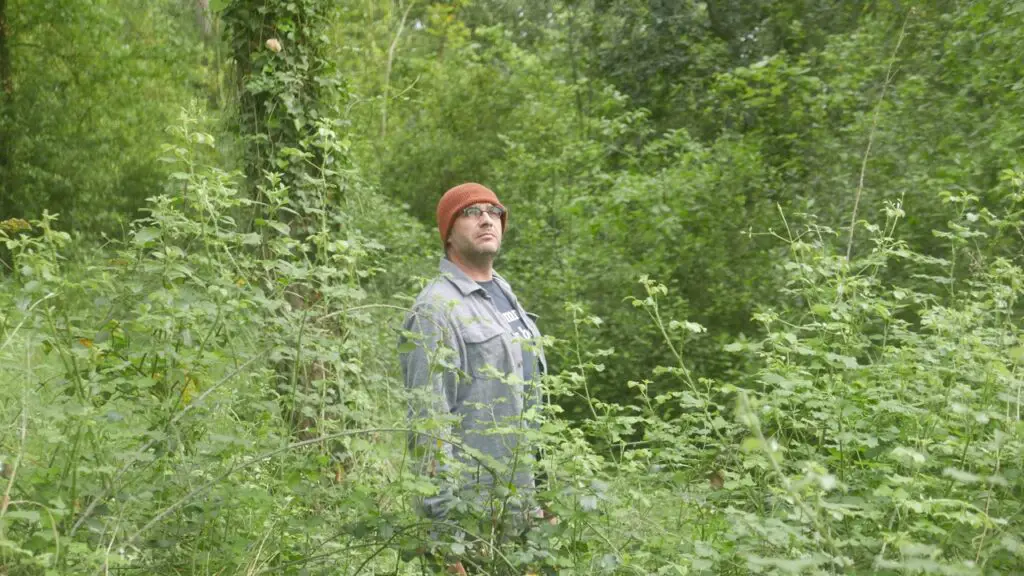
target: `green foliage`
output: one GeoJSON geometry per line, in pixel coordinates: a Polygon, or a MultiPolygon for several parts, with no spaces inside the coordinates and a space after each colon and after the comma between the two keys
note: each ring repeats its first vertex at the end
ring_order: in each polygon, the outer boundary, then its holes
{"type": "Polygon", "coordinates": [[[109,2],[82,2],[59,0],[43,2],[13,0],[6,2],[5,26],[10,60],[0,118],[0,138],[4,148],[0,165],[0,217],[39,218],[44,209],[62,214],[61,225],[81,230],[121,233],[151,193],[163,183],[165,174],[158,161],[164,129],[205,81],[201,58],[207,54],[191,20],[192,13],[181,2],[124,0],[109,2]]]}
{"type": "Polygon", "coordinates": [[[997,505],[1000,489],[1010,489],[1019,473],[1020,427],[1016,419],[1012,368],[1002,365],[1019,343],[1019,330],[1006,323],[1017,298],[1005,292],[1019,281],[1020,268],[998,258],[982,263],[968,293],[941,304],[953,279],[941,260],[917,254],[890,234],[903,214],[900,206],[890,206],[888,226],[872,235],[877,249],[861,261],[848,262],[821,242],[833,233],[816,225],[789,238],[794,258],[788,265],[790,293],[799,298],[797,322],[768,311],[759,315],[769,337],[758,347],[736,346],[737,351],[754,350],[767,362],[759,377],[760,386],[748,404],[747,424],[761,428],[749,447],[766,451],[779,478],[780,494],[801,507],[817,509],[807,520],[831,548],[832,562],[886,569],[974,572],[987,565],[996,572],[1013,571],[1019,562],[1001,540],[1002,528],[1014,524],[1015,508],[997,505]],[[913,289],[879,280],[889,263],[901,261],[930,281],[913,289]],[[799,487],[816,485],[817,489],[799,495],[799,487]],[[818,462],[816,469],[801,462],[818,462]]]}
{"type": "MultiPolygon", "coordinates": [[[[1022,202],[1020,59],[1024,13],[1014,2],[925,3],[905,13],[900,5],[804,2],[452,2],[210,1],[208,13],[173,2],[1,2],[0,229],[0,573],[420,574],[456,557],[483,574],[1014,573],[1024,571],[1022,532],[1022,202]],[[405,438],[412,431],[436,445],[444,418],[410,422],[395,360],[398,321],[439,255],[432,210],[445,187],[466,180],[484,181],[511,209],[500,268],[539,320],[554,369],[543,382],[552,403],[524,417],[536,426],[496,430],[521,435],[542,481],[537,499],[559,522],[527,521],[517,536],[493,512],[525,497],[502,483],[488,499],[463,498],[448,521],[429,522],[414,504],[442,487],[422,474],[405,438]],[[221,92],[221,75],[230,67],[206,32],[224,26],[237,85],[221,92]],[[169,132],[170,113],[195,96],[208,104],[191,106],[169,132]],[[238,123],[214,123],[220,106],[238,123]],[[96,232],[125,229],[110,241],[96,232]]],[[[501,472],[505,466],[477,455],[479,465],[501,472]]]]}
{"type": "MultiPolygon", "coordinates": [[[[708,84],[716,72],[729,67],[727,45],[715,27],[713,2],[638,2],[615,0],[595,0],[590,3],[589,10],[573,7],[573,31],[581,44],[581,65],[629,96],[634,105],[650,111],[652,124],[660,128],[694,128],[695,113],[705,105],[708,84]]],[[[724,26],[732,33],[739,32],[733,26],[724,26]]],[[[748,8],[730,14],[747,13],[748,8]]]]}
{"type": "MultiPolygon", "coordinates": [[[[339,502],[322,479],[341,478],[359,455],[345,443],[290,441],[296,420],[313,419],[316,427],[303,429],[313,436],[326,436],[376,421],[381,397],[373,391],[378,358],[368,352],[390,344],[385,333],[363,331],[374,323],[373,306],[361,306],[380,246],[353,234],[347,239],[313,236],[304,241],[293,240],[280,220],[266,220],[268,259],[258,257],[261,235],[241,230],[235,216],[252,202],[237,193],[236,176],[195,163],[202,150],[215,144],[211,136],[195,131],[195,120],[186,116],[167,152],[178,167],[168,193],[151,199],[150,216],[135,223],[130,240],[109,257],[86,260],[81,279],[60,269],[58,257],[69,236],[52,230],[50,218],[34,225],[40,232],[6,233],[21,295],[4,322],[5,361],[13,387],[5,391],[5,415],[22,419],[21,443],[4,444],[3,452],[25,462],[17,476],[19,489],[6,525],[4,565],[60,568],[142,563],[160,570],[187,566],[218,551],[217,563],[240,566],[252,558],[243,544],[248,530],[291,527],[275,535],[275,545],[288,546],[290,536],[339,502]],[[270,496],[294,489],[319,496],[294,510],[270,496]],[[56,383],[39,395],[28,395],[37,377],[56,383]],[[42,462],[35,456],[56,442],[63,447],[42,462]],[[248,474],[243,485],[221,482],[244,470],[248,474]],[[301,285],[310,301],[296,307],[295,293],[301,285]],[[105,548],[111,537],[122,543],[114,554],[105,548]],[[50,514],[40,520],[25,515],[41,508],[50,514]],[[160,526],[166,516],[179,520],[167,529],[160,526]],[[39,521],[44,522],[43,537],[34,536],[39,521]],[[267,453],[287,456],[270,463],[267,453]],[[291,509],[286,518],[272,512],[291,509]],[[316,370],[315,378],[299,370],[316,370]]],[[[286,192],[271,190],[268,215],[274,217],[289,201],[286,192]]]]}
{"type": "MultiPolygon", "coordinates": [[[[153,573],[194,570],[297,573],[302,567],[358,573],[369,565],[399,573],[417,569],[416,549],[432,546],[495,574],[514,574],[542,568],[565,573],[788,573],[886,570],[949,573],[1013,572],[1021,568],[1018,491],[1024,459],[1019,412],[1022,337],[1014,315],[1024,283],[1020,265],[988,253],[987,238],[999,243],[998,230],[1018,226],[1024,176],[1008,171],[1006,210],[973,217],[978,198],[950,195],[945,205],[961,215],[937,234],[948,242],[944,257],[919,254],[897,237],[903,207],[891,204],[886,225],[867,229],[875,251],[849,262],[831,239],[842,236],[821,225],[784,222],[783,302],[756,315],[765,337],[727,345],[724,352],[761,367],[730,383],[698,376],[686,358],[695,344],[710,337],[704,325],[672,316],[673,289],[645,276],[625,310],[648,323],[667,361],[637,374],[627,385],[629,403],[603,401],[589,383],[621,359],[619,353],[585,346],[586,333],[604,324],[575,305],[566,311],[576,325],[573,338],[550,344],[575,360],[545,382],[550,395],[579,398],[587,412],[572,426],[556,403],[531,416],[541,426],[521,432],[543,455],[537,465],[546,478],[539,496],[560,522],[534,524],[521,540],[504,540],[486,508],[472,501],[438,531],[461,527],[438,540],[409,507],[413,496],[437,489],[414,474],[400,441],[406,430],[399,392],[379,353],[392,348],[379,320],[395,316],[366,298],[367,275],[378,258],[371,243],[291,239],[280,220],[267,220],[269,257],[259,256],[260,235],[241,231],[232,215],[250,203],[235,187],[238,177],[194,163],[214,141],[186,117],[167,151],[178,167],[167,195],[152,198],[150,212],[116,254],[65,269],[60,259],[70,237],[43,220],[27,226],[10,220],[2,233],[15,262],[17,299],[0,325],[5,368],[4,419],[12,427],[1,447],[10,497],[1,517],[4,563],[17,574],[136,567],[153,573]],[[319,299],[296,308],[289,293],[300,280],[315,288],[319,299]],[[950,261],[972,255],[972,277],[960,282],[950,261]],[[889,283],[884,270],[898,263],[909,273],[907,284],[889,283]],[[316,421],[303,440],[293,437],[296,416],[316,421]],[[303,357],[320,366],[318,377],[299,378],[303,357]]],[[[278,192],[266,212],[271,217],[290,199],[278,192]]]]}

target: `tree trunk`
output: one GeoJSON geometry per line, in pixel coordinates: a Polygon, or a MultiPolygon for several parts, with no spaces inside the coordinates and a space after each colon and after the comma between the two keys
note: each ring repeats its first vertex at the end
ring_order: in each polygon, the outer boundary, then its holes
{"type": "Polygon", "coordinates": [[[6,12],[7,0],[0,0],[0,87],[2,87],[5,99],[13,92],[13,84],[11,78],[11,70],[9,40],[9,27],[7,23],[6,12]]]}
{"type": "Polygon", "coordinates": [[[209,0],[195,0],[195,7],[196,22],[204,42],[208,43],[214,40],[213,29],[213,24],[209,8],[209,0]]]}
{"type": "Polygon", "coordinates": [[[13,82],[10,49],[10,29],[7,19],[7,0],[0,0],[0,220],[11,217],[13,191],[12,187],[13,151],[13,82]]]}

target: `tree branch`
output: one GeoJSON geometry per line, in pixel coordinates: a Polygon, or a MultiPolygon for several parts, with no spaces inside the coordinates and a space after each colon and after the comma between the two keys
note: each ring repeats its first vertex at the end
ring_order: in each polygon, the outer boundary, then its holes
{"type": "Polygon", "coordinates": [[[385,138],[387,133],[388,109],[388,105],[390,97],[390,80],[395,52],[397,48],[398,43],[403,32],[408,15],[412,8],[415,4],[415,0],[412,0],[403,13],[397,30],[388,50],[388,56],[386,64],[381,121],[381,139],[385,138]]]}
{"type": "Polygon", "coordinates": [[[881,93],[873,112],[873,117],[867,145],[863,156],[860,171],[858,187],[856,191],[854,207],[851,216],[846,254],[846,259],[849,263],[852,252],[858,207],[863,192],[866,169],[879,119],[880,109],[893,76],[893,68],[899,48],[905,36],[905,30],[912,10],[904,20],[897,42],[889,61],[881,93]]]}

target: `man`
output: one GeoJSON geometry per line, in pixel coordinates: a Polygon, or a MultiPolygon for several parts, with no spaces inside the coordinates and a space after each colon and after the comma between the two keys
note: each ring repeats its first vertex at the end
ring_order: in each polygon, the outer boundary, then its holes
{"type": "Polygon", "coordinates": [[[477,183],[466,183],[447,190],[437,205],[437,225],[446,255],[440,260],[440,276],[421,291],[404,325],[406,334],[400,347],[402,368],[407,388],[429,397],[413,412],[420,416],[429,414],[449,420],[435,438],[417,434],[415,444],[426,451],[425,470],[434,476],[455,465],[463,469],[453,482],[457,484],[424,501],[425,514],[437,519],[446,519],[458,502],[483,504],[493,517],[526,517],[533,508],[529,503],[534,481],[529,465],[532,456],[521,440],[522,428],[527,428],[530,409],[540,404],[539,378],[546,370],[546,360],[539,344],[540,332],[517,299],[508,283],[493,270],[507,221],[507,211],[491,190],[477,183]]]}

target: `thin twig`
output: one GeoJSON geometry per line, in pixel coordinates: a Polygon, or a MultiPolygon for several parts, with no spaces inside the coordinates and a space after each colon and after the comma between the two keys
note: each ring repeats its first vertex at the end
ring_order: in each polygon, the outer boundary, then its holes
{"type": "MultiPolygon", "coordinates": [[[[981,556],[989,529],[993,522],[990,521],[985,523],[978,546],[975,559],[975,564],[984,567],[988,560],[987,557],[985,562],[981,562],[981,556]]],[[[995,490],[993,485],[987,492],[985,507],[984,512],[986,519],[990,518],[989,513],[992,500],[992,495],[995,490]]],[[[1000,472],[1001,462],[1001,445],[996,449],[996,464],[993,476],[998,476],[1000,472]]]]}
{"type": "Polygon", "coordinates": [[[386,63],[384,89],[382,105],[381,128],[381,139],[386,138],[387,133],[388,111],[388,102],[390,98],[390,82],[394,57],[397,46],[403,33],[408,15],[412,8],[415,4],[415,0],[412,0],[403,13],[393,40],[389,46],[388,55],[386,63]]]}
{"type": "Polygon", "coordinates": [[[480,536],[471,532],[461,525],[452,522],[439,520],[434,522],[436,525],[445,526],[461,532],[470,537],[471,540],[486,545],[490,550],[494,554],[503,561],[506,565],[514,570],[515,566],[511,562],[493,543],[484,539],[480,536]]]}
{"type": "MultiPolygon", "coordinates": [[[[254,576],[270,573],[281,572],[284,568],[288,568],[293,566],[304,565],[329,558],[338,554],[360,549],[373,547],[377,545],[376,541],[350,545],[343,548],[322,554],[308,555],[301,559],[271,566],[256,572],[254,576]]],[[[397,533],[403,533],[416,528],[432,526],[434,521],[425,521],[395,529],[397,533]]],[[[314,551],[322,549],[327,542],[333,541],[333,539],[351,530],[351,526],[347,526],[340,531],[333,534],[322,542],[314,551]]]]}
{"type": "Polygon", "coordinates": [[[357,576],[370,562],[388,547],[389,547],[394,540],[408,530],[419,525],[415,524],[409,527],[405,527],[396,531],[380,546],[375,550],[361,563],[353,574],[353,576],[357,576]]]}
{"type": "Polygon", "coordinates": [[[910,14],[909,12],[903,23],[898,40],[891,56],[887,69],[882,91],[873,111],[873,117],[867,145],[861,163],[858,187],[856,192],[853,210],[851,215],[850,226],[846,256],[847,261],[851,259],[857,213],[864,186],[864,182],[869,155],[871,150],[880,114],[880,109],[893,76],[893,68],[899,48],[905,36],[905,30],[910,14]]]}
{"type": "Polygon", "coordinates": [[[369,304],[367,305],[362,305],[335,311],[319,317],[316,319],[321,322],[323,321],[341,315],[366,309],[381,308],[392,309],[409,313],[414,311],[410,308],[386,304],[369,304]]]}
{"type": "MultiPolygon", "coordinates": [[[[277,522],[276,519],[266,531],[260,541],[255,556],[250,563],[246,571],[246,576],[253,576],[260,572],[254,572],[258,566],[264,547],[266,541],[274,527],[276,527],[277,522]]],[[[271,554],[271,558],[268,558],[268,562],[274,557],[271,554]]]]}
{"type": "Polygon", "coordinates": [[[7,485],[0,504],[0,522],[2,520],[7,511],[10,501],[10,497],[17,475],[18,471],[25,449],[27,434],[28,417],[27,394],[27,386],[22,388],[21,424],[19,436],[19,448],[18,453],[13,463],[7,485]]]}
{"type": "Polygon", "coordinates": [[[42,302],[56,296],[56,293],[48,293],[48,294],[35,302],[25,311],[25,316],[8,336],[8,337],[0,347],[0,351],[4,350],[10,343],[29,317],[29,314],[42,302]]]}

